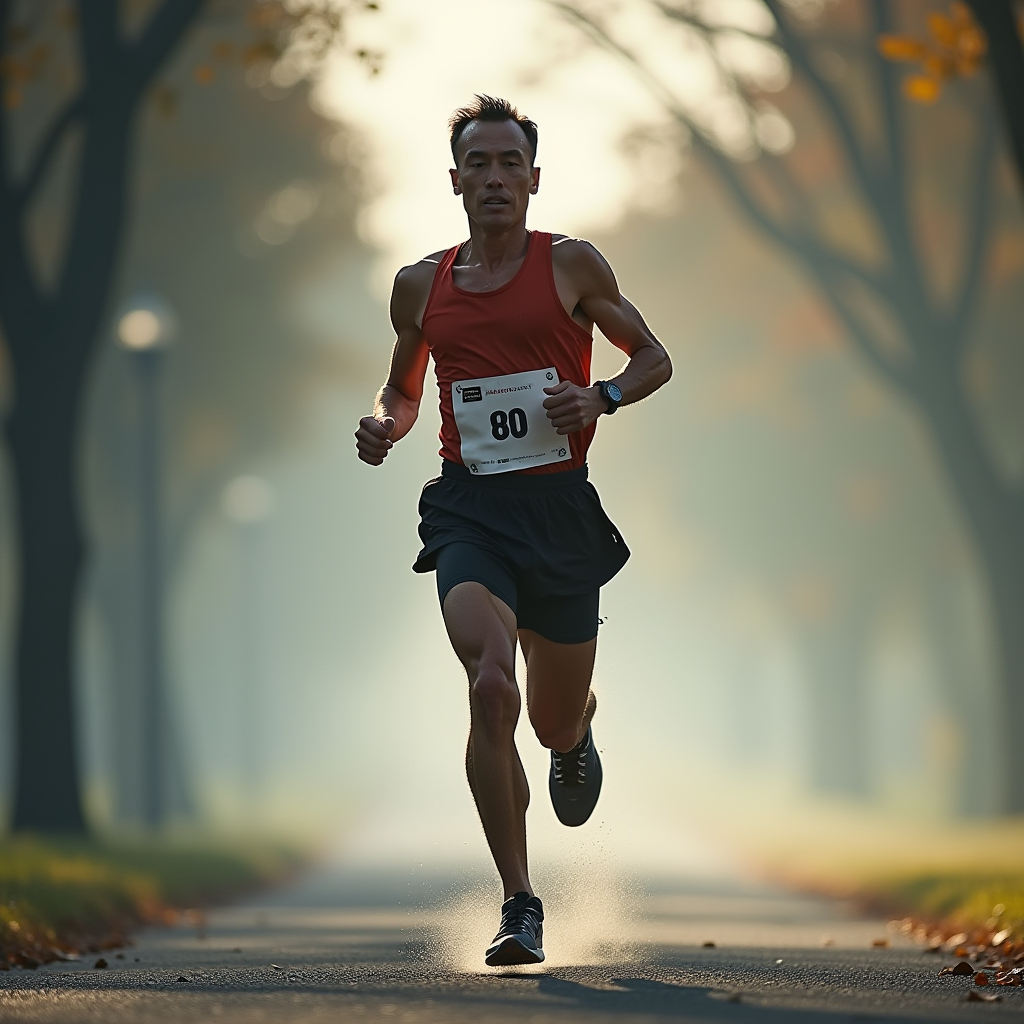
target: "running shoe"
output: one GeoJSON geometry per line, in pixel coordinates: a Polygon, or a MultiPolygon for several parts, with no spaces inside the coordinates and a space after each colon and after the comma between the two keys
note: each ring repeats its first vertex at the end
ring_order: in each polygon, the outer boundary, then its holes
{"type": "Polygon", "coordinates": [[[551,763],[549,775],[549,790],[555,813],[562,824],[569,826],[580,826],[589,819],[599,798],[603,777],[601,762],[592,737],[592,729],[588,726],[587,733],[577,746],[568,752],[551,751],[551,763]]]}
{"type": "Polygon", "coordinates": [[[504,966],[542,963],[545,958],[542,946],[543,940],[543,911],[541,899],[522,891],[515,894],[503,903],[501,923],[497,934],[485,954],[485,963],[489,966],[504,966]]]}

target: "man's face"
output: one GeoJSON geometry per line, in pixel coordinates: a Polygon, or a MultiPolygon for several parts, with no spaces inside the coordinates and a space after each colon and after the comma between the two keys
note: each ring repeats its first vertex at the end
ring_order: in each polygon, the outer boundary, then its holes
{"type": "Polygon", "coordinates": [[[464,207],[470,220],[488,229],[505,229],[524,219],[530,195],[537,192],[539,181],[539,168],[533,168],[529,144],[521,128],[511,120],[497,122],[472,121],[465,129],[456,145],[457,167],[450,171],[455,194],[463,196],[464,207]]]}

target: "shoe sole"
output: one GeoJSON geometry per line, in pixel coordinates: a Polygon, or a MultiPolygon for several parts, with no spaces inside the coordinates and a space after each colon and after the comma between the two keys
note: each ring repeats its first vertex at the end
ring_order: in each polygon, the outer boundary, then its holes
{"type": "Polygon", "coordinates": [[[507,937],[496,948],[488,950],[485,956],[485,963],[489,966],[507,966],[537,964],[544,961],[545,955],[542,949],[531,949],[515,937],[507,937]]]}

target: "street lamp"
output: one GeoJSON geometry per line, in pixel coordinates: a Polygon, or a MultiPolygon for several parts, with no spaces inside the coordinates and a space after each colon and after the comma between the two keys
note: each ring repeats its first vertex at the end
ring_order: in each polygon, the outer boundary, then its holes
{"type": "Polygon", "coordinates": [[[138,445],[140,542],[139,559],[141,678],[141,785],[143,822],[149,829],[159,828],[165,817],[165,715],[167,710],[164,675],[163,598],[163,572],[161,552],[161,505],[162,449],[160,433],[160,381],[164,350],[174,337],[174,320],[168,308],[159,300],[148,299],[132,303],[117,321],[116,336],[121,346],[129,353],[137,375],[140,406],[138,445]]]}
{"type": "Polygon", "coordinates": [[[239,573],[238,619],[239,629],[239,703],[238,712],[239,770],[251,817],[258,805],[262,771],[260,743],[263,732],[263,682],[261,641],[262,625],[260,612],[262,588],[258,526],[273,516],[276,496],[270,484],[260,476],[242,475],[231,480],[224,487],[221,498],[222,509],[229,520],[237,526],[239,573]]]}

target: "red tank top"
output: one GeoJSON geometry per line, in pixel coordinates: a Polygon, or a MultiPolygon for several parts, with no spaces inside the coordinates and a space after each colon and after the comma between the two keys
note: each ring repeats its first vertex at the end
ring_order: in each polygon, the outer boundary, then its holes
{"type": "MultiPolygon", "coordinates": [[[[423,335],[434,360],[441,411],[440,456],[462,465],[460,436],[453,412],[452,382],[555,367],[560,381],[569,381],[581,387],[589,387],[592,337],[566,312],[555,289],[549,233],[531,232],[525,262],[510,282],[489,292],[468,292],[454,285],[452,267],[462,245],[447,250],[436,272],[422,322],[423,335]]],[[[552,473],[584,466],[597,423],[568,436],[572,459],[517,471],[524,474],[552,473]]]]}

